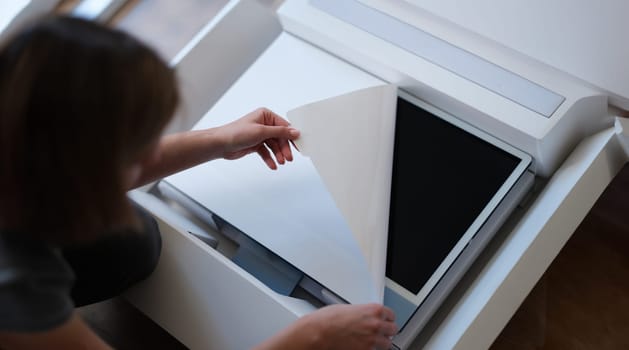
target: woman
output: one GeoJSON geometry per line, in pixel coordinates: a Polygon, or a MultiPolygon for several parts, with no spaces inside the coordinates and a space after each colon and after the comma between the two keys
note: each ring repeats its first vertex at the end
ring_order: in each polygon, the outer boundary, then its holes
{"type": "MultiPolygon", "coordinates": [[[[0,49],[0,205],[0,349],[78,348],[103,349],[110,348],[78,316],[73,308],[111,298],[150,274],[158,261],[161,242],[155,221],[139,208],[132,207],[126,196],[128,190],[197,164],[217,158],[234,160],[256,151],[271,170],[293,159],[289,142],[300,135],[288,122],[267,109],[259,109],[229,124],[220,127],[159,137],[174,114],[179,98],[175,73],[150,49],[127,34],[85,20],[53,16],[25,29],[0,49]]],[[[258,346],[259,349],[360,349],[389,348],[391,336],[396,332],[392,311],[379,304],[341,305],[325,307],[304,317],[258,346]]]]}

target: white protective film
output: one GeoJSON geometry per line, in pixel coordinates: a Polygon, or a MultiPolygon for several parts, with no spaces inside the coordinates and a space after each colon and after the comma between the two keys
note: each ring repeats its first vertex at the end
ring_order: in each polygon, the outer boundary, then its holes
{"type": "Polygon", "coordinates": [[[347,222],[366,260],[376,288],[381,295],[384,291],[386,267],[386,255],[389,206],[395,125],[397,90],[394,85],[384,85],[364,89],[303,106],[288,112],[287,117],[294,126],[301,130],[301,135],[296,144],[302,154],[310,158],[347,222]]]}

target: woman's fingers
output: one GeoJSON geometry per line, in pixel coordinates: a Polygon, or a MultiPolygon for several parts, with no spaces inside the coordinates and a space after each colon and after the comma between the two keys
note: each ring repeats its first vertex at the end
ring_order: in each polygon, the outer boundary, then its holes
{"type": "Polygon", "coordinates": [[[269,151],[264,144],[261,144],[256,150],[256,151],[271,170],[275,170],[277,169],[277,165],[274,160],[269,151]]]}
{"type": "Polygon", "coordinates": [[[265,141],[265,142],[268,147],[275,156],[276,159],[279,164],[284,164],[286,160],[281,148],[277,139],[269,139],[265,141]]]}
{"type": "Polygon", "coordinates": [[[231,160],[240,158],[252,152],[257,152],[269,168],[275,170],[279,164],[283,164],[294,159],[290,143],[299,137],[300,133],[298,130],[290,126],[290,123],[269,110],[264,108],[260,108],[234,122],[225,125],[221,130],[224,134],[223,139],[230,141],[225,144],[223,154],[223,158],[231,160]]]}
{"type": "Polygon", "coordinates": [[[389,308],[387,307],[383,307],[382,310],[382,318],[387,321],[395,321],[395,315],[393,311],[389,308]]]}
{"type": "Polygon", "coordinates": [[[292,161],[293,159],[292,151],[290,145],[289,140],[293,140],[299,137],[299,130],[290,127],[280,126],[264,126],[261,137],[274,155],[280,164],[284,164],[285,160],[292,161]]]}
{"type": "Polygon", "coordinates": [[[387,322],[383,322],[383,324],[381,328],[381,332],[384,336],[389,337],[393,336],[398,333],[397,332],[397,327],[395,323],[391,321],[385,321],[387,322]]]}

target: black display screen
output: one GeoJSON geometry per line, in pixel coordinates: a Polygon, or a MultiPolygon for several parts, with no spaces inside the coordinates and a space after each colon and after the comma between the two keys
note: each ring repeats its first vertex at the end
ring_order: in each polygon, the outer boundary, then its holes
{"type": "Polygon", "coordinates": [[[386,276],[416,295],[521,161],[519,158],[399,97],[397,107],[388,241],[386,276]]]}

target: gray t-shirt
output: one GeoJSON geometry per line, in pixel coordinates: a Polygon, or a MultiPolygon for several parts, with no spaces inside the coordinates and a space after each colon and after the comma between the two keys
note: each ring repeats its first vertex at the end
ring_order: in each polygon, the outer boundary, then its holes
{"type": "Polygon", "coordinates": [[[48,330],[60,325],[70,318],[74,308],[70,293],[75,277],[73,271],[63,258],[58,249],[46,244],[22,237],[18,234],[7,234],[0,231],[0,331],[30,332],[48,330]]]}

